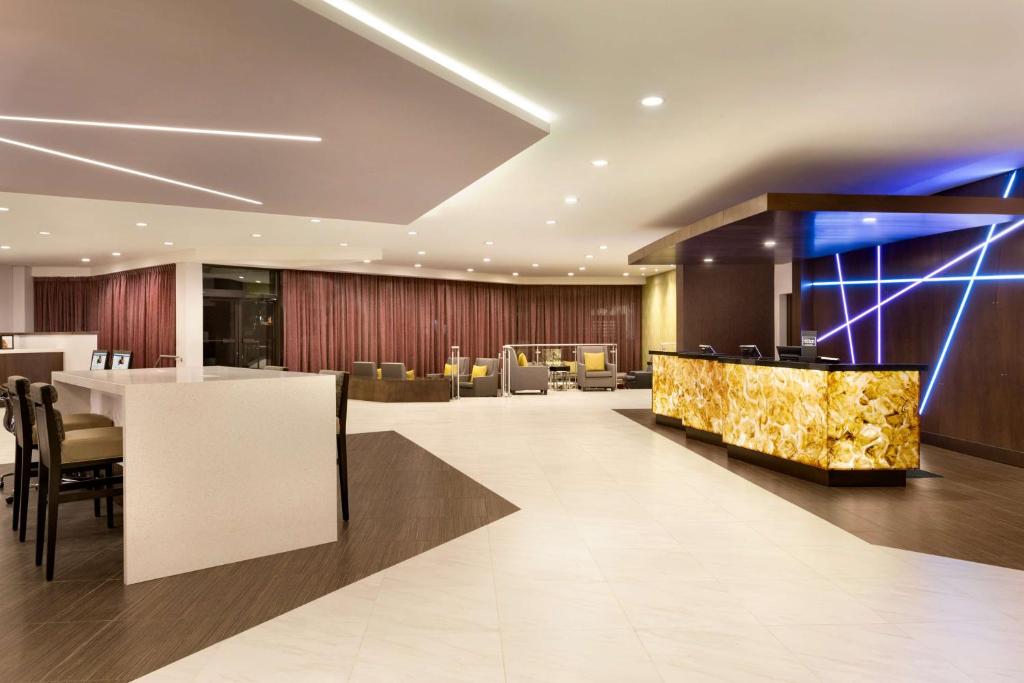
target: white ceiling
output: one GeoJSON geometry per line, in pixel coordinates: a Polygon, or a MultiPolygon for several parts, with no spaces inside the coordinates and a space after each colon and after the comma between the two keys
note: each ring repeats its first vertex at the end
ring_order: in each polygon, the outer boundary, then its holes
{"type": "Polygon", "coordinates": [[[306,260],[290,248],[322,249],[322,261],[344,268],[353,255],[339,252],[338,241],[381,253],[368,270],[497,278],[517,273],[563,278],[571,269],[582,282],[589,276],[622,277],[628,253],[711,211],[766,191],[816,192],[926,193],[1024,164],[1024,91],[1018,87],[1024,31],[1024,3],[1006,0],[865,0],[855,3],[814,0],[629,0],[490,0],[360,0],[360,5],[416,37],[488,75],[555,113],[550,135],[407,226],[327,220],[316,226],[306,218],[0,194],[0,243],[14,247],[0,253],[0,263],[77,266],[80,256],[93,255],[93,265],[109,268],[113,249],[138,258],[163,258],[165,238],[183,249],[251,247],[258,241],[267,262],[281,252],[294,263],[306,260]],[[638,100],[651,93],[666,98],[661,109],[643,109],[638,100]],[[562,203],[567,194],[580,196],[576,207],[562,203]],[[602,170],[590,165],[598,157],[610,161],[602,170]],[[53,236],[42,238],[35,232],[52,228],[53,236]]]}

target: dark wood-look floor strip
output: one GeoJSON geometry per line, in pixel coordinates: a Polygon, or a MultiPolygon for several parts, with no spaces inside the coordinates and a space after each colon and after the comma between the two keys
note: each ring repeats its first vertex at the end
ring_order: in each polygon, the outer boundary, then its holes
{"type": "Polygon", "coordinates": [[[831,523],[874,544],[1024,570],[1024,469],[998,463],[926,445],[921,448],[922,468],[942,477],[908,479],[906,487],[852,488],[830,488],[728,458],[724,448],[687,438],[683,430],[655,423],[652,411],[643,409],[622,409],[617,412],[680,444],[703,457],[831,523]]]}
{"type": "Polygon", "coordinates": [[[0,637],[0,681],[100,680],[129,681],[516,511],[515,506],[394,431],[348,436],[352,516],[348,524],[339,526],[339,542],[129,586],[122,584],[122,538],[120,529],[106,530],[105,520],[94,518],[90,501],[61,506],[56,582],[47,583],[33,559],[34,526],[30,521],[28,543],[20,544],[13,532],[0,545],[0,603],[5,626],[0,637]]]}

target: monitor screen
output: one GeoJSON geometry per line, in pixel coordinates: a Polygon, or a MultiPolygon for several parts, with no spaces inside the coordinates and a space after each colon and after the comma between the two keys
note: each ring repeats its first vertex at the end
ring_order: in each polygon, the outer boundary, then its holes
{"type": "Polygon", "coordinates": [[[111,369],[127,369],[130,367],[132,354],[125,352],[114,352],[111,365],[111,369]]]}
{"type": "Polygon", "coordinates": [[[704,344],[700,344],[698,347],[700,354],[707,355],[715,355],[716,353],[714,348],[710,345],[704,344]]]}
{"type": "Polygon", "coordinates": [[[740,345],[739,350],[742,358],[748,358],[759,359],[763,357],[757,346],[752,344],[750,345],[740,345]]]}
{"type": "Polygon", "coordinates": [[[785,346],[781,345],[776,347],[780,360],[799,360],[802,355],[802,350],[800,346],[785,346]]]}
{"type": "Polygon", "coordinates": [[[93,351],[92,354],[90,364],[90,370],[105,370],[107,365],[108,352],[106,351],[93,351]]]}

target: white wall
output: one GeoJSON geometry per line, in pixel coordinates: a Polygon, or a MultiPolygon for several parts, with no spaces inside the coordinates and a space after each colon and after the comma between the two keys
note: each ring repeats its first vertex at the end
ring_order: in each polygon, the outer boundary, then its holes
{"type": "Polygon", "coordinates": [[[32,331],[34,327],[33,288],[31,268],[22,266],[0,266],[0,332],[21,332],[32,331]]]}
{"type": "Polygon", "coordinates": [[[63,366],[65,370],[89,370],[92,351],[98,348],[97,334],[36,333],[38,334],[15,335],[15,348],[23,350],[31,349],[40,350],[63,351],[64,355],[63,366]]]}
{"type": "Polygon", "coordinates": [[[792,263],[775,264],[774,275],[774,298],[773,296],[775,341],[776,345],[785,345],[787,341],[787,335],[786,330],[782,329],[782,323],[784,319],[780,304],[783,295],[792,293],[792,263]]]}
{"type": "Polygon", "coordinates": [[[201,367],[203,363],[203,296],[202,263],[176,263],[176,352],[182,359],[178,364],[188,367],[201,367]]]}

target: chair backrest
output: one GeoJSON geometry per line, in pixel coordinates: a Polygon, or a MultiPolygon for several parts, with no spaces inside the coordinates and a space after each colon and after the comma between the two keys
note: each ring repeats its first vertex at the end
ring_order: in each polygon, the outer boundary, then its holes
{"type": "Polygon", "coordinates": [[[333,375],[336,380],[336,415],[340,422],[341,430],[344,435],[345,429],[347,414],[347,407],[350,378],[350,373],[343,371],[325,370],[321,370],[319,374],[333,375]]]}
{"type": "Polygon", "coordinates": [[[586,374],[585,361],[584,353],[602,353],[604,357],[604,361],[606,366],[610,363],[609,359],[607,347],[598,345],[585,345],[577,347],[577,355],[576,359],[578,364],[578,373],[586,374]]]}
{"type": "Polygon", "coordinates": [[[487,369],[486,375],[490,376],[495,374],[497,370],[498,362],[497,358],[477,358],[474,362],[474,366],[485,366],[487,369]]]}
{"type": "Polygon", "coordinates": [[[53,405],[57,400],[57,391],[54,386],[44,383],[32,383],[29,390],[38,429],[38,444],[41,464],[51,469],[60,467],[61,459],[61,450],[64,437],[63,423],[60,412],[53,405]]]}
{"type": "Polygon", "coordinates": [[[353,376],[364,378],[376,378],[376,366],[374,362],[359,361],[353,362],[353,376]]]}
{"type": "Polygon", "coordinates": [[[110,362],[110,369],[115,370],[124,370],[131,369],[133,365],[133,352],[124,350],[114,350],[110,362]]]}
{"type": "Polygon", "coordinates": [[[103,370],[109,368],[110,355],[107,350],[93,350],[91,355],[90,366],[90,370],[103,370]]]}
{"type": "Polygon", "coordinates": [[[404,363],[387,362],[381,363],[382,377],[384,379],[389,379],[393,380],[397,379],[404,380],[406,379],[406,371],[404,363]]]}
{"type": "Polygon", "coordinates": [[[17,443],[22,449],[31,449],[33,445],[32,440],[33,413],[29,396],[29,380],[22,376],[10,376],[7,382],[14,424],[14,432],[17,443]]]}

